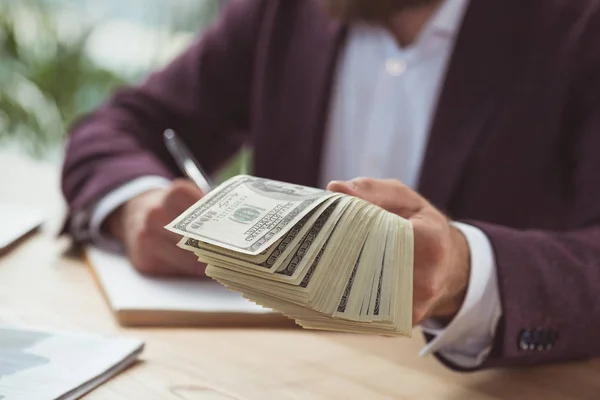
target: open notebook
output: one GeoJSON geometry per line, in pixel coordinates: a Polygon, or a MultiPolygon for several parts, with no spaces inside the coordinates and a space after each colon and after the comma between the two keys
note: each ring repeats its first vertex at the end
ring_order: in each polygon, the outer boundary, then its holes
{"type": "Polygon", "coordinates": [[[278,325],[294,325],[291,321],[280,314],[261,307],[244,299],[238,294],[212,280],[155,278],[144,276],[135,271],[127,259],[119,255],[103,251],[89,246],[86,250],[87,259],[110,306],[120,324],[126,326],[247,326],[278,325]]]}
{"type": "Polygon", "coordinates": [[[144,346],[143,342],[133,338],[51,331],[0,325],[0,400],[71,400],[79,398],[124,370],[136,361],[144,346]]]}

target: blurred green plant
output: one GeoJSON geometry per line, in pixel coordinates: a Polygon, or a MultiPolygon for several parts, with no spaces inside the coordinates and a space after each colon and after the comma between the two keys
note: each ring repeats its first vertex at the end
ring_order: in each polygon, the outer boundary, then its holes
{"type": "MultiPolygon", "coordinates": [[[[0,82],[0,142],[15,142],[31,154],[42,157],[49,148],[61,145],[70,124],[80,115],[96,107],[116,88],[148,72],[139,70],[134,76],[124,76],[97,64],[87,53],[88,42],[98,25],[85,26],[85,15],[65,22],[62,6],[73,2],[40,0],[0,0],[0,82]]],[[[160,21],[148,21],[152,24],[158,24],[170,34],[181,32],[195,32],[201,27],[206,26],[218,11],[220,0],[206,0],[198,2],[180,3],[161,2],[164,8],[154,12],[160,16],[160,21]]]]}
{"type": "MultiPolygon", "coordinates": [[[[0,88],[0,147],[3,143],[14,143],[33,156],[43,157],[53,149],[61,149],[68,127],[81,115],[95,108],[118,87],[142,76],[149,71],[137,71],[132,75],[122,75],[97,64],[88,54],[88,42],[100,24],[84,25],[85,18],[77,18],[64,22],[60,6],[68,2],[41,0],[0,0],[0,88]]],[[[201,0],[203,1],[173,2],[161,1],[165,9],[155,10],[150,24],[167,32],[162,39],[168,42],[170,37],[182,32],[195,33],[211,21],[225,2],[221,0],[201,0]]],[[[238,173],[252,173],[249,169],[252,152],[243,148],[215,177],[215,181],[222,181],[238,173]]],[[[156,43],[157,50],[165,44],[156,43]]],[[[157,56],[156,65],[160,62],[157,56]]]]}
{"type": "Polygon", "coordinates": [[[94,64],[85,52],[86,43],[93,28],[82,28],[67,35],[61,34],[55,5],[37,0],[0,1],[0,98],[0,140],[13,139],[34,155],[41,156],[48,147],[60,143],[64,136],[68,125],[81,113],[93,108],[116,86],[124,83],[123,79],[114,73],[94,64]]]}

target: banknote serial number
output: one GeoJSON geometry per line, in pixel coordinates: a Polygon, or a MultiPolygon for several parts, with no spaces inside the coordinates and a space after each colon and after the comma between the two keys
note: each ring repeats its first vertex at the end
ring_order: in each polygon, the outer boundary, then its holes
{"type": "Polygon", "coordinates": [[[257,237],[262,235],[264,232],[269,230],[273,228],[282,220],[289,210],[293,208],[297,205],[293,202],[287,202],[289,203],[280,204],[276,206],[271,210],[255,224],[248,230],[243,235],[247,235],[245,240],[248,242],[254,241],[257,237]]]}
{"type": "Polygon", "coordinates": [[[228,198],[223,201],[219,202],[217,206],[219,210],[217,214],[213,219],[214,222],[219,222],[224,219],[228,217],[238,209],[240,205],[244,203],[248,198],[248,196],[241,196],[235,195],[237,196],[232,196],[228,198]]]}

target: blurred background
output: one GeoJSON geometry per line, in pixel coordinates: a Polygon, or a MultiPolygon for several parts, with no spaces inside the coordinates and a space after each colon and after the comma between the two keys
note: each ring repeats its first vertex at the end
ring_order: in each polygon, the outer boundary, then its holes
{"type": "MultiPolygon", "coordinates": [[[[101,104],[117,86],[128,84],[135,84],[152,70],[161,67],[186,47],[217,15],[227,0],[0,0],[0,120],[0,151],[22,152],[30,157],[58,162],[62,161],[64,142],[69,125],[79,116],[101,104]]],[[[247,160],[247,154],[243,153],[222,173],[226,176],[238,171],[247,160]]]]}

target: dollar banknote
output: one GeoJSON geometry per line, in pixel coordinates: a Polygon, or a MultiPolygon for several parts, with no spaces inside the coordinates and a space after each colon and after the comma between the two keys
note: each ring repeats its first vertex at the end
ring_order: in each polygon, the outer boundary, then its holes
{"type": "Polygon", "coordinates": [[[313,209],[336,194],[323,190],[250,176],[242,175],[230,179],[192,206],[165,228],[173,232],[243,254],[256,255],[266,250],[313,209]]]}
{"type": "Polygon", "coordinates": [[[412,293],[414,240],[411,222],[357,197],[302,186],[243,175],[228,180],[191,207],[165,228],[182,236],[178,246],[195,254],[200,262],[207,264],[206,274],[249,300],[282,313],[304,328],[347,332],[410,336],[412,331],[412,293]]]}

